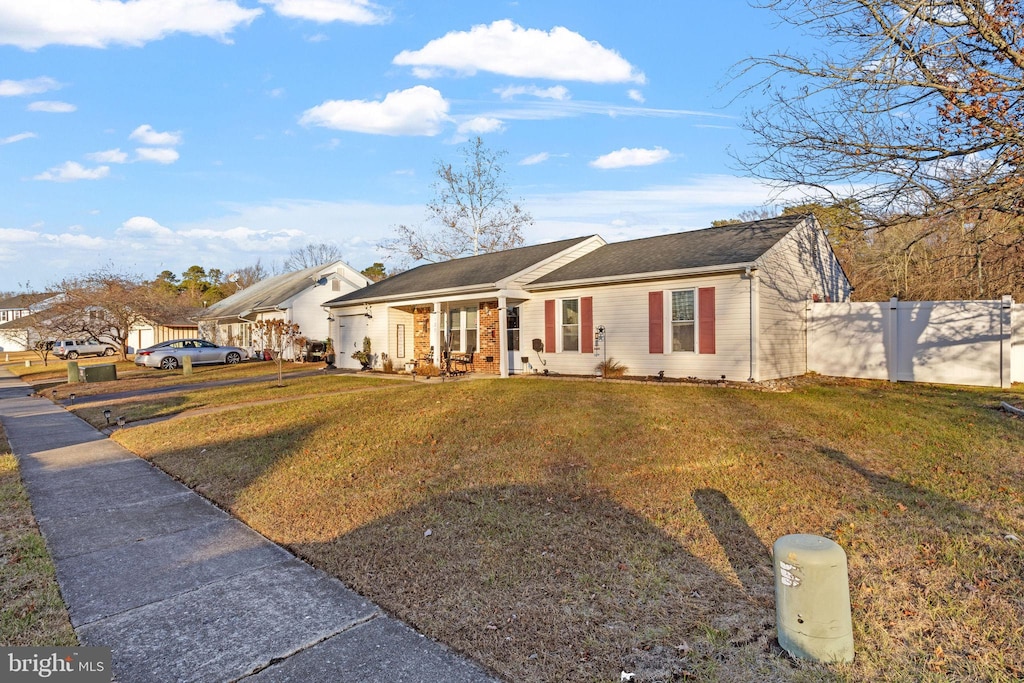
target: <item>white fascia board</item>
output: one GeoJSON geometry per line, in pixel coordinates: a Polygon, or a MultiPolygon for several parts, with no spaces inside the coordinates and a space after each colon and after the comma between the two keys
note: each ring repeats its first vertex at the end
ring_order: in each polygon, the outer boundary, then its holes
{"type": "Polygon", "coordinates": [[[465,298],[466,294],[474,293],[482,295],[488,299],[496,296],[497,287],[493,284],[482,285],[473,285],[448,289],[409,293],[389,296],[364,298],[339,302],[332,304],[325,302],[324,306],[330,308],[337,308],[352,305],[387,303],[393,305],[418,305],[446,300],[450,301],[465,298]]]}
{"type": "Polygon", "coordinates": [[[609,285],[627,282],[636,282],[708,275],[730,272],[742,272],[748,268],[757,268],[757,262],[741,262],[743,263],[724,264],[716,266],[628,274],[613,276],[604,276],[537,284],[533,283],[525,285],[524,289],[530,292],[591,286],[609,285]]]}

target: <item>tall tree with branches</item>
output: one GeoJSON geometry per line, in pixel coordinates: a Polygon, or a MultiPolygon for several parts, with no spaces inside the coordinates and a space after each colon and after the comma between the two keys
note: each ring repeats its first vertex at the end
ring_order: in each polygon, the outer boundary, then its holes
{"type": "Polygon", "coordinates": [[[336,245],[323,242],[319,243],[310,243],[298,249],[292,250],[284,262],[283,267],[285,271],[296,271],[331,263],[342,258],[342,249],[336,245]]]}
{"type": "Polygon", "coordinates": [[[858,211],[857,221],[867,229],[913,222],[919,229],[907,242],[908,249],[950,221],[984,228],[992,245],[1024,242],[1024,179],[1020,172],[1024,156],[1024,3],[1020,0],[767,0],[760,5],[827,44],[823,51],[808,55],[785,52],[750,59],[740,68],[750,90],[764,90],[768,104],[749,112],[744,124],[756,142],[755,153],[740,160],[753,175],[797,187],[812,188],[817,196],[832,194],[828,204],[844,200],[858,211]],[[944,220],[921,221],[933,216],[944,220]]]}
{"type": "Polygon", "coordinates": [[[488,149],[479,136],[460,148],[462,167],[441,161],[437,162],[433,199],[427,206],[426,226],[397,225],[395,235],[381,243],[381,247],[401,254],[411,260],[437,262],[470,255],[500,251],[524,245],[523,228],[532,224],[533,219],[520,203],[510,199],[501,162],[507,152],[488,149]]]}

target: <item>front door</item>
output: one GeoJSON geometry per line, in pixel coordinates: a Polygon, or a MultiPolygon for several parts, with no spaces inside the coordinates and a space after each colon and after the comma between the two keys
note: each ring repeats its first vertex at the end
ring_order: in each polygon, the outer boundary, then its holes
{"type": "Polygon", "coordinates": [[[520,311],[518,306],[507,308],[507,346],[508,368],[510,375],[524,372],[524,370],[520,356],[520,311]]]}

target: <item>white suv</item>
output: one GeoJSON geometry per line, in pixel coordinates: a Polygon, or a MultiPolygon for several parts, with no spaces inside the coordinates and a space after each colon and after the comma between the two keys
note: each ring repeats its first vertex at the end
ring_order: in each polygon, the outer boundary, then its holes
{"type": "Polygon", "coordinates": [[[54,343],[53,352],[56,356],[70,360],[74,360],[80,356],[94,355],[99,356],[111,356],[116,352],[114,347],[110,344],[102,342],[96,339],[81,339],[77,340],[60,340],[54,343]]]}

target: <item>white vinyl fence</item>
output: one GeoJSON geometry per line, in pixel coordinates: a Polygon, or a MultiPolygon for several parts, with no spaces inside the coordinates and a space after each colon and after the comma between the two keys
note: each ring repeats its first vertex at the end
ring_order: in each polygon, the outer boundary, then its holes
{"type": "Polygon", "coordinates": [[[1001,387],[1024,380],[1024,304],[1015,304],[1009,296],[997,301],[900,301],[896,299],[877,303],[812,303],[808,311],[808,371],[834,376],[1001,387]]]}

